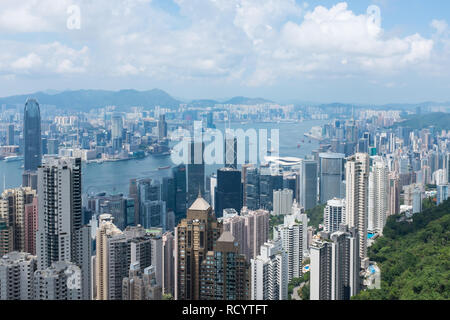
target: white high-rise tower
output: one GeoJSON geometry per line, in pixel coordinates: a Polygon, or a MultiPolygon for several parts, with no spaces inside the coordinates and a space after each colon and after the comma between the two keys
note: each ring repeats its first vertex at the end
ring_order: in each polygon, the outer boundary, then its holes
{"type": "Polygon", "coordinates": [[[367,263],[367,235],[368,213],[368,187],[369,165],[369,158],[368,154],[362,153],[357,153],[347,159],[346,168],[346,217],[345,222],[350,228],[354,227],[357,228],[359,239],[359,248],[361,265],[365,270],[365,266],[367,263]]]}
{"type": "Polygon", "coordinates": [[[388,206],[388,169],[385,163],[381,159],[377,159],[373,164],[369,176],[369,185],[368,226],[368,230],[374,232],[382,233],[387,218],[388,206]]]}
{"type": "Polygon", "coordinates": [[[72,262],[80,267],[82,273],[83,299],[90,300],[91,247],[91,235],[90,226],[82,226],[81,171],[81,158],[61,158],[46,158],[44,164],[38,168],[38,229],[36,237],[36,251],[38,258],[38,269],[43,270],[51,266],[55,262],[72,262]]]}

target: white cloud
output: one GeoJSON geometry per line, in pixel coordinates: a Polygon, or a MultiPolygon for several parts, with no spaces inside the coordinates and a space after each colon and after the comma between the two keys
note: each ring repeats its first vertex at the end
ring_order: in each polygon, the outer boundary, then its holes
{"type": "MultiPolygon", "coordinates": [[[[368,74],[392,74],[428,65],[433,58],[434,40],[425,38],[418,34],[401,37],[388,36],[381,27],[377,25],[369,14],[357,14],[351,11],[345,1],[332,7],[314,6],[305,3],[299,4],[294,0],[174,0],[180,9],[179,15],[173,15],[151,6],[151,0],[72,0],[21,0],[2,0],[2,11],[0,15],[0,32],[12,33],[25,32],[49,32],[63,35],[64,41],[52,41],[36,43],[9,42],[1,47],[7,49],[8,53],[0,53],[0,73],[5,74],[15,73],[100,74],[117,77],[139,75],[163,80],[182,81],[198,79],[212,81],[237,81],[244,85],[259,86],[285,80],[319,76],[324,77],[345,77],[368,74]],[[73,4],[80,5],[82,22],[80,31],[73,31],[66,29],[67,7],[73,4]]],[[[445,21],[434,20],[431,25],[440,35],[448,28],[445,21]]]]}
{"type": "Polygon", "coordinates": [[[437,32],[438,34],[442,34],[448,30],[448,25],[446,21],[444,20],[438,20],[434,19],[436,20],[432,20],[431,25],[437,32]]]}
{"type": "Polygon", "coordinates": [[[40,57],[34,53],[31,53],[26,56],[18,59],[11,63],[11,66],[13,70],[27,70],[38,67],[42,64],[42,61],[40,57]]]}
{"type": "Polygon", "coordinates": [[[57,42],[39,45],[12,42],[10,41],[0,41],[1,48],[9,48],[9,53],[1,56],[2,62],[0,65],[0,74],[8,74],[12,73],[21,74],[41,75],[48,74],[69,74],[85,72],[89,64],[89,50],[86,46],[78,50],[69,47],[57,42]]]}
{"type": "Polygon", "coordinates": [[[65,21],[67,17],[66,12],[72,1],[68,0],[60,0],[56,1],[52,0],[23,0],[19,1],[15,0],[1,0],[0,23],[0,33],[42,32],[54,31],[60,29],[59,24],[65,25],[65,21]]]}

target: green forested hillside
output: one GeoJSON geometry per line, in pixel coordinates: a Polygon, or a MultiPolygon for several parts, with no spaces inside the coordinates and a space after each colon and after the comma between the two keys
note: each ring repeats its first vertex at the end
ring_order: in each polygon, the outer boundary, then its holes
{"type": "Polygon", "coordinates": [[[309,221],[308,226],[312,226],[316,228],[320,227],[319,226],[319,224],[323,224],[323,214],[326,204],[322,204],[324,205],[319,205],[311,209],[307,210],[306,211],[307,217],[308,215],[309,221]]]}
{"type": "Polygon", "coordinates": [[[413,129],[417,129],[419,130],[431,126],[435,126],[439,130],[450,130],[450,113],[435,112],[437,113],[422,114],[418,115],[412,115],[407,117],[404,121],[396,123],[393,127],[396,127],[400,126],[405,127],[409,127],[413,129]]]}
{"type": "Polygon", "coordinates": [[[384,230],[384,236],[376,240],[369,250],[370,259],[377,262],[381,270],[381,289],[363,291],[352,299],[373,299],[406,300],[419,299],[423,300],[434,299],[450,299],[450,247],[449,243],[450,233],[450,199],[441,205],[428,209],[419,214],[415,214],[412,222],[397,222],[399,216],[390,216],[384,230]]]}

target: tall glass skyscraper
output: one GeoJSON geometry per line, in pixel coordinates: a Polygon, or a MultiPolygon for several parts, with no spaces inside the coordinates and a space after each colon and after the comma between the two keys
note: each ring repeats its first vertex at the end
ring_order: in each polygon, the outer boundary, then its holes
{"type": "Polygon", "coordinates": [[[320,203],[324,204],[329,200],[335,198],[339,198],[343,197],[344,193],[341,189],[343,180],[345,175],[344,164],[345,155],[338,153],[319,153],[319,164],[320,198],[320,203]]]}
{"type": "Polygon", "coordinates": [[[242,208],[242,192],[241,173],[239,170],[231,168],[222,168],[217,171],[217,186],[215,192],[215,213],[216,217],[223,217],[223,210],[228,208],[232,208],[239,212],[242,208]]]}
{"type": "Polygon", "coordinates": [[[317,204],[317,187],[318,165],[317,161],[311,160],[302,159],[301,164],[296,168],[298,171],[297,189],[297,193],[298,193],[296,197],[300,205],[307,210],[314,208],[317,204]]]}
{"type": "Polygon", "coordinates": [[[199,192],[204,195],[205,189],[205,165],[203,155],[205,147],[205,143],[203,142],[188,141],[188,153],[187,176],[187,195],[188,199],[187,208],[197,199],[199,192]]]}
{"type": "Polygon", "coordinates": [[[27,99],[25,104],[24,115],[24,130],[23,134],[24,140],[24,171],[36,171],[38,167],[41,163],[42,154],[41,147],[41,123],[40,110],[38,102],[34,99],[27,99]]]}

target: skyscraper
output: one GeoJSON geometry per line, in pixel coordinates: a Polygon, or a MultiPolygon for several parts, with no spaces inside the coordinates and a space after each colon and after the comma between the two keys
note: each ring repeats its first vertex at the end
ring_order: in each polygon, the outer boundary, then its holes
{"type": "Polygon", "coordinates": [[[174,179],[175,203],[175,207],[174,211],[175,215],[175,224],[178,224],[186,215],[187,190],[187,186],[186,165],[180,165],[172,169],[173,179],[174,179]]]}
{"type": "Polygon", "coordinates": [[[258,210],[260,207],[260,196],[259,189],[260,185],[259,172],[256,167],[251,167],[246,169],[246,180],[244,185],[245,193],[245,199],[246,207],[251,210],[258,210]]]}
{"type": "Polygon", "coordinates": [[[389,189],[388,182],[388,169],[385,163],[380,159],[374,161],[369,174],[369,184],[368,223],[368,230],[375,232],[382,233],[385,224],[387,219],[388,207],[388,193],[389,189]]]}
{"type": "Polygon", "coordinates": [[[263,244],[269,239],[269,225],[270,215],[269,211],[261,209],[255,211],[244,208],[241,211],[241,215],[244,219],[245,230],[246,234],[248,254],[248,260],[254,258],[260,254],[260,249],[263,244]]]}
{"type": "Polygon", "coordinates": [[[232,208],[239,212],[242,207],[242,194],[241,173],[239,170],[229,167],[217,170],[217,185],[214,200],[215,198],[215,213],[216,217],[223,217],[223,210],[228,208],[232,208]]]}
{"type": "Polygon", "coordinates": [[[217,184],[217,178],[216,174],[213,173],[209,178],[210,189],[211,205],[214,209],[215,207],[215,196],[217,184]]]}
{"type": "Polygon", "coordinates": [[[134,201],[134,225],[137,225],[140,221],[140,205],[138,187],[137,179],[130,179],[129,186],[129,197],[133,199],[134,201]]]}
{"type": "Polygon", "coordinates": [[[34,190],[37,190],[37,172],[35,171],[25,171],[22,175],[22,186],[25,187],[29,187],[34,190]]]}
{"type": "Polygon", "coordinates": [[[271,172],[270,168],[261,168],[260,172],[259,181],[259,208],[271,211],[273,210],[273,190],[283,189],[283,176],[280,174],[271,172]]]}
{"type": "Polygon", "coordinates": [[[162,290],[161,286],[157,284],[156,277],[156,270],[154,266],[150,266],[146,268],[142,271],[139,262],[131,263],[128,277],[124,277],[122,281],[122,300],[162,300],[162,290]]]}
{"type": "Polygon", "coordinates": [[[359,247],[357,231],[353,228],[350,229],[346,226],[341,226],[339,231],[331,234],[331,239],[333,242],[333,248],[332,252],[335,263],[332,267],[332,273],[334,273],[332,291],[333,289],[332,298],[334,300],[348,300],[360,291],[360,262],[358,254],[359,252],[358,247],[359,247]]]}
{"type": "Polygon", "coordinates": [[[200,300],[248,300],[249,296],[248,274],[247,264],[245,256],[239,253],[239,244],[230,232],[224,231],[221,236],[217,239],[214,251],[208,251],[201,264],[200,273],[200,300]]]}
{"type": "Polygon", "coordinates": [[[399,180],[398,176],[395,172],[391,172],[388,176],[389,181],[388,200],[388,216],[393,215],[399,214],[400,212],[400,191],[399,180]]]}
{"type": "Polygon", "coordinates": [[[230,232],[239,245],[239,253],[244,254],[249,262],[250,261],[248,244],[247,239],[247,231],[245,223],[245,218],[242,216],[237,214],[230,216],[224,216],[222,220],[223,226],[223,231],[230,232]]]}
{"type": "Polygon", "coordinates": [[[300,223],[302,226],[302,241],[303,255],[309,255],[308,244],[308,219],[307,215],[304,210],[304,208],[300,207],[296,201],[294,200],[291,211],[291,214],[284,216],[284,225],[290,225],[296,223],[300,223]]]}
{"type": "Polygon", "coordinates": [[[334,198],[340,198],[343,196],[342,183],[344,179],[344,162],[345,154],[333,153],[319,153],[319,163],[320,203],[324,204],[327,201],[334,198]]]}
{"type": "Polygon", "coordinates": [[[162,237],[162,262],[161,260],[162,268],[161,267],[162,275],[162,294],[171,294],[173,297],[174,291],[174,269],[175,271],[174,264],[174,236],[173,232],[165,232],[162,237]]]}
{"type": "Polygon", "coordinates": [[[288,281],[290,281],[294,278],[300,278],[303,273],[303,267],[302,263],[303,259],[303,237],[307,235],[302,234],[304,230],[302,223],[294,222],[290,223],[286,223],[282,225],[276,226],[274,229],[274,239],[280,239],[282,248],[287,254],[288,268],[288,281]]]}
{"type": "Polygon", "coordinates": [[[226,167],[237,169],[237,138],[233,135],[226,133],[225,136],[225,154],[224,152],[225,157],[224,162],[226,167]]]}
{"type": "Polygon", "coordinates": [[[116,152],[121,150],[122,148],[122,143],[123,119],[122,115],[118,113],[114,113],[111,118],[111,139],[113,147],[113,150],[116,152]]]}
{"type": "Polygon", "coordinates": [[[59,262],[52,262],[51,266],[47,267],[44,269],[39,269],[35,272],[33,281],[34,283],[34,300],[83,300],[82,275],[80,268],[76,264],[65,261],[61,261],[59,262]]]}
{"type": "Polygon", "coordinates": [[[310,275],[310,300],[332,300],[332,243],[324,241],[314,241],[310,248],[310,264],[311,268],[310,275]]]}
{"type": "Polygon", "coordinates": [[[293,191],[290,189],[282,189],[284,190],[279,190],[273,191],[273,214],[276,215],[284,215],[291,214],[292,207],[293,201],[293,191]]]}
{"type": "Polygon", "coordinates": [[[25,226],[25,249],[24,251],[31,254],[36,255],[36,236],[38,224],[38,201],[37,197],[34,197],[31,203],[25,204],[25,218],[24,222],[25,226]]]}
{"type": "Polygon", "coordinates": [[[13,234],[12,227],[9,223],[7,218],[1,217],[0,218],[0,256],[4,256],[8,253],[13,251],[13,234]]]}
{"type": "Polygon", "coordinates": [[[53,155],[58,155],[59,151],[59,141],[56,139],[48,139],[47,142],[47,148],[48,154],[53,155]]]}
{"type": "Polygon", "coordinates": [[[25,252],[26,234],[25,230],[26,226],[25,222],[26,216],[26,205],[31,204],[36,197],[36,191],[28,188],[20,188],[4,190],[0,198],[0,217],[4,217],[7,218],[9,224],[12,228],[13,236],[12,250],[20,252],[25,252]]]}
{"type": "Polygon", "coordinates": [[[449,185],[447,184],[443,185],[438,185],[437,188],[437,205],[439,205],[441,204],[449,198],[449,185]]]}
{"type": "Polygon", "coordinates": [[[95,261],[95,300],[121,300],[123,295],[123,278],[129,274],[130,266],[133,262],[138,262],[142,272],[146,268],[151,265],[155,265],[156,279],[158,285],[161,285],[161,267],[162,259],[160,242],[161,238],[158,236],[155,237],[147,233],[141,226],[134,227],[127,227],[123,232],[114,225],[112,216],[108,214],[101,214],[99,226],[97,230],[96,240],[97,246],[95,261]]]}
{"type": "Polygon", "coordinates": [[[296,195],[297,200],[302,207],[306,210],[314,208],[317,204],[317,162],[313,160],[302,160],[299,168],[298,169],[298,178],[297,182],[298,186],[297,189],[298,195],[296,195]]]}
{"type": "Polygon", "coordinates": [[[243,206],[247,206],[246,202],[247,198],[247,171],[254,165],[250,164],[243,164],[241,169],[242,173],[242,177],[243,193],[243,206]]]}
{"type": "Polygon", "coordinates": [[[23,134],[24,142],[24,171],[36,171],[41,163],[42,154],[41,147],[41,123],[40,110],[38,102],[34,99],[27,99],[25,104],[24,115],[24,130],[23,134]]]}
{"type": "Polygon", "coordinates": [[[358,233],[354,228],[348,229],[346,225],[341,225],[340,230],[330,235],[332,239],[326,240],[318,240],[312,244],[311,249],[310,300],[348,300],[360,291],[360,280],[359,275],[360,267],[358,243],[358,233]]]}
{"type": "Polygon", "coordinates": [[[153,228],[161,228],[165,231],[167,230],[166,225],[167,221],[166,212],[166,202],[159,200],[152,201],[146,200],[141,203],[140,217],[141,215],[141,224],[144,228],[148,229],[153,228]]]}
{"type": "Polygon", "coordinates": [[[39,216],[37,238],[37,248],[39,269],[44,269],[52,264],[52,262],[63,261],[72,261],[73,251],[76,231],[80,229],[82,220],[81,193],[81,159],[77,158],[48,158],[38,171],[38,210],[39,216]]]}
{"type": "MultiPolygon", "coordinates": [[[[110,277],[109,272],[110,259],[114,261],[113,259],[120,249],[122,249],[122,257],[126,256],[124,241],[122,241],[121,246],[111,244],[110,239],[124,239],[122,231],[115,226],[112,221],[112,216],[108,214],[104,214],[99,217],[99,228],[97,229],[96,242],[95,276],[96,283],[95,286],[96,290],[95,295],[95,300],[108,300],[111,298],[110,289],[111,286],[109,278],[110,277]]],[[[124,271],[122,270],[118,270],[124,263],[117,263],[117,267],[113,271],[124,271]]],[[[117,299],[117,297],[113,295],[117,299]]]]}
{"type": "Polygon", "coordinates": [[[14,124],[9,124],[8,127],[6,139],[6,144],[10,146],[14,145],[14,137],[15,135],[14,124]]]}
{"type": "Polygon", "coordinates": [[[175,300],[200,300],[200,266],[208,251],[213,251],[217,240],[222,232],[222,224],[217,222],[212,209],[210,205],[199,195],[197,199],[190,207],[187,212],[187,217],[181,221],[175,230],[175,248],[174,252],[175,258],[175,300]]]}
{"type": "Polygon", "coordinates": [[[324,231],[331,233],[338,231],[340,225],[345,219],[345,199],[340,199],[335,198],[327,201],[326,206],[324,210],[324,231]]]}
{"type": "Polygon", "coordinates": [[[161,114],[159,117],[158,126],[158,140],[161,141],[167,138],[167,132],[168,134],[167,125],[165,114],[161,114]]]}
{"type": "Polygon", "coordinates": [[[81,268],[83,288],[82,299],[90,299],[91,246],[90,226],[82,226],[82,204],[81,195],[82,191],[81,180],[81,158],[48,158],[38,170],[38,225],[36,250],[38,258],[38,269],[43,270],[49,267],[55,262],[73,262],[81,268]]]}
{"type": "MultiPolygon", "coordinates": [[[[107,213],[111,214],[114,218],[115,223],[119,229],[123,230],[128,224],[128,218],[127,214],[128,206],[128,199],[124,198],[122,194],[117,194],[113,195],[106,195],[100,198],[98,202],[99,202],[99,213],[107,213]]],[[[132,218],[134,221],[134,212],[130,212],[133,216],[132,218]]]]}
{"type": "Polygon", "coordinates": [[[351,228],[357,228],[359,240],[359,248],[361,265],[364,270],[367,266],[367,236],[368,214],[368,187],[369,165],[369,158],[368,154],[358,153],[347,159],[346,168],[346,216],[345,223],[351,228]]]}
{"type": "Polygon", "coordinates": [[[123,119],[122,115],[118,113],[114,113],[111,117],[111,135],[112,139],[117,138],[121,138],[122,136],[123,123],[123,119]]]}
{"type": "Polygon", "coordinates": [[[260,249],[261,254],[251,260],[251,300],[288,300],[288,257],[286,252],[282,249],[281,240],[277,239],[263,244],[260,249]]]}
{"type": "Polygon", "coordinates": [[[203,155],[205,146],[203,142],[188,141],[188,153],[187,176],[187,207],[191,207],[190,206],[196,199],[199,192],[204,194],[205,190],[205,167],[203,155]]]}
{"type": "Polygon", "coordinates": [[[419,213],[422,211],[423,201],[423,196],[424,194],[421,188],[417,186],[413,189],[412,196],[412,200],[413,214],[418,213],[419,213]]]}
{"type": "Polygon", "coordinates": [[[33,294],[33,280],[37,265],[37,261],[36,257],[28,253],[20,252],[11,252],[6,255],[3,255],[0,259],[0,300],[30,300],[34,299],[33,294]]]}

